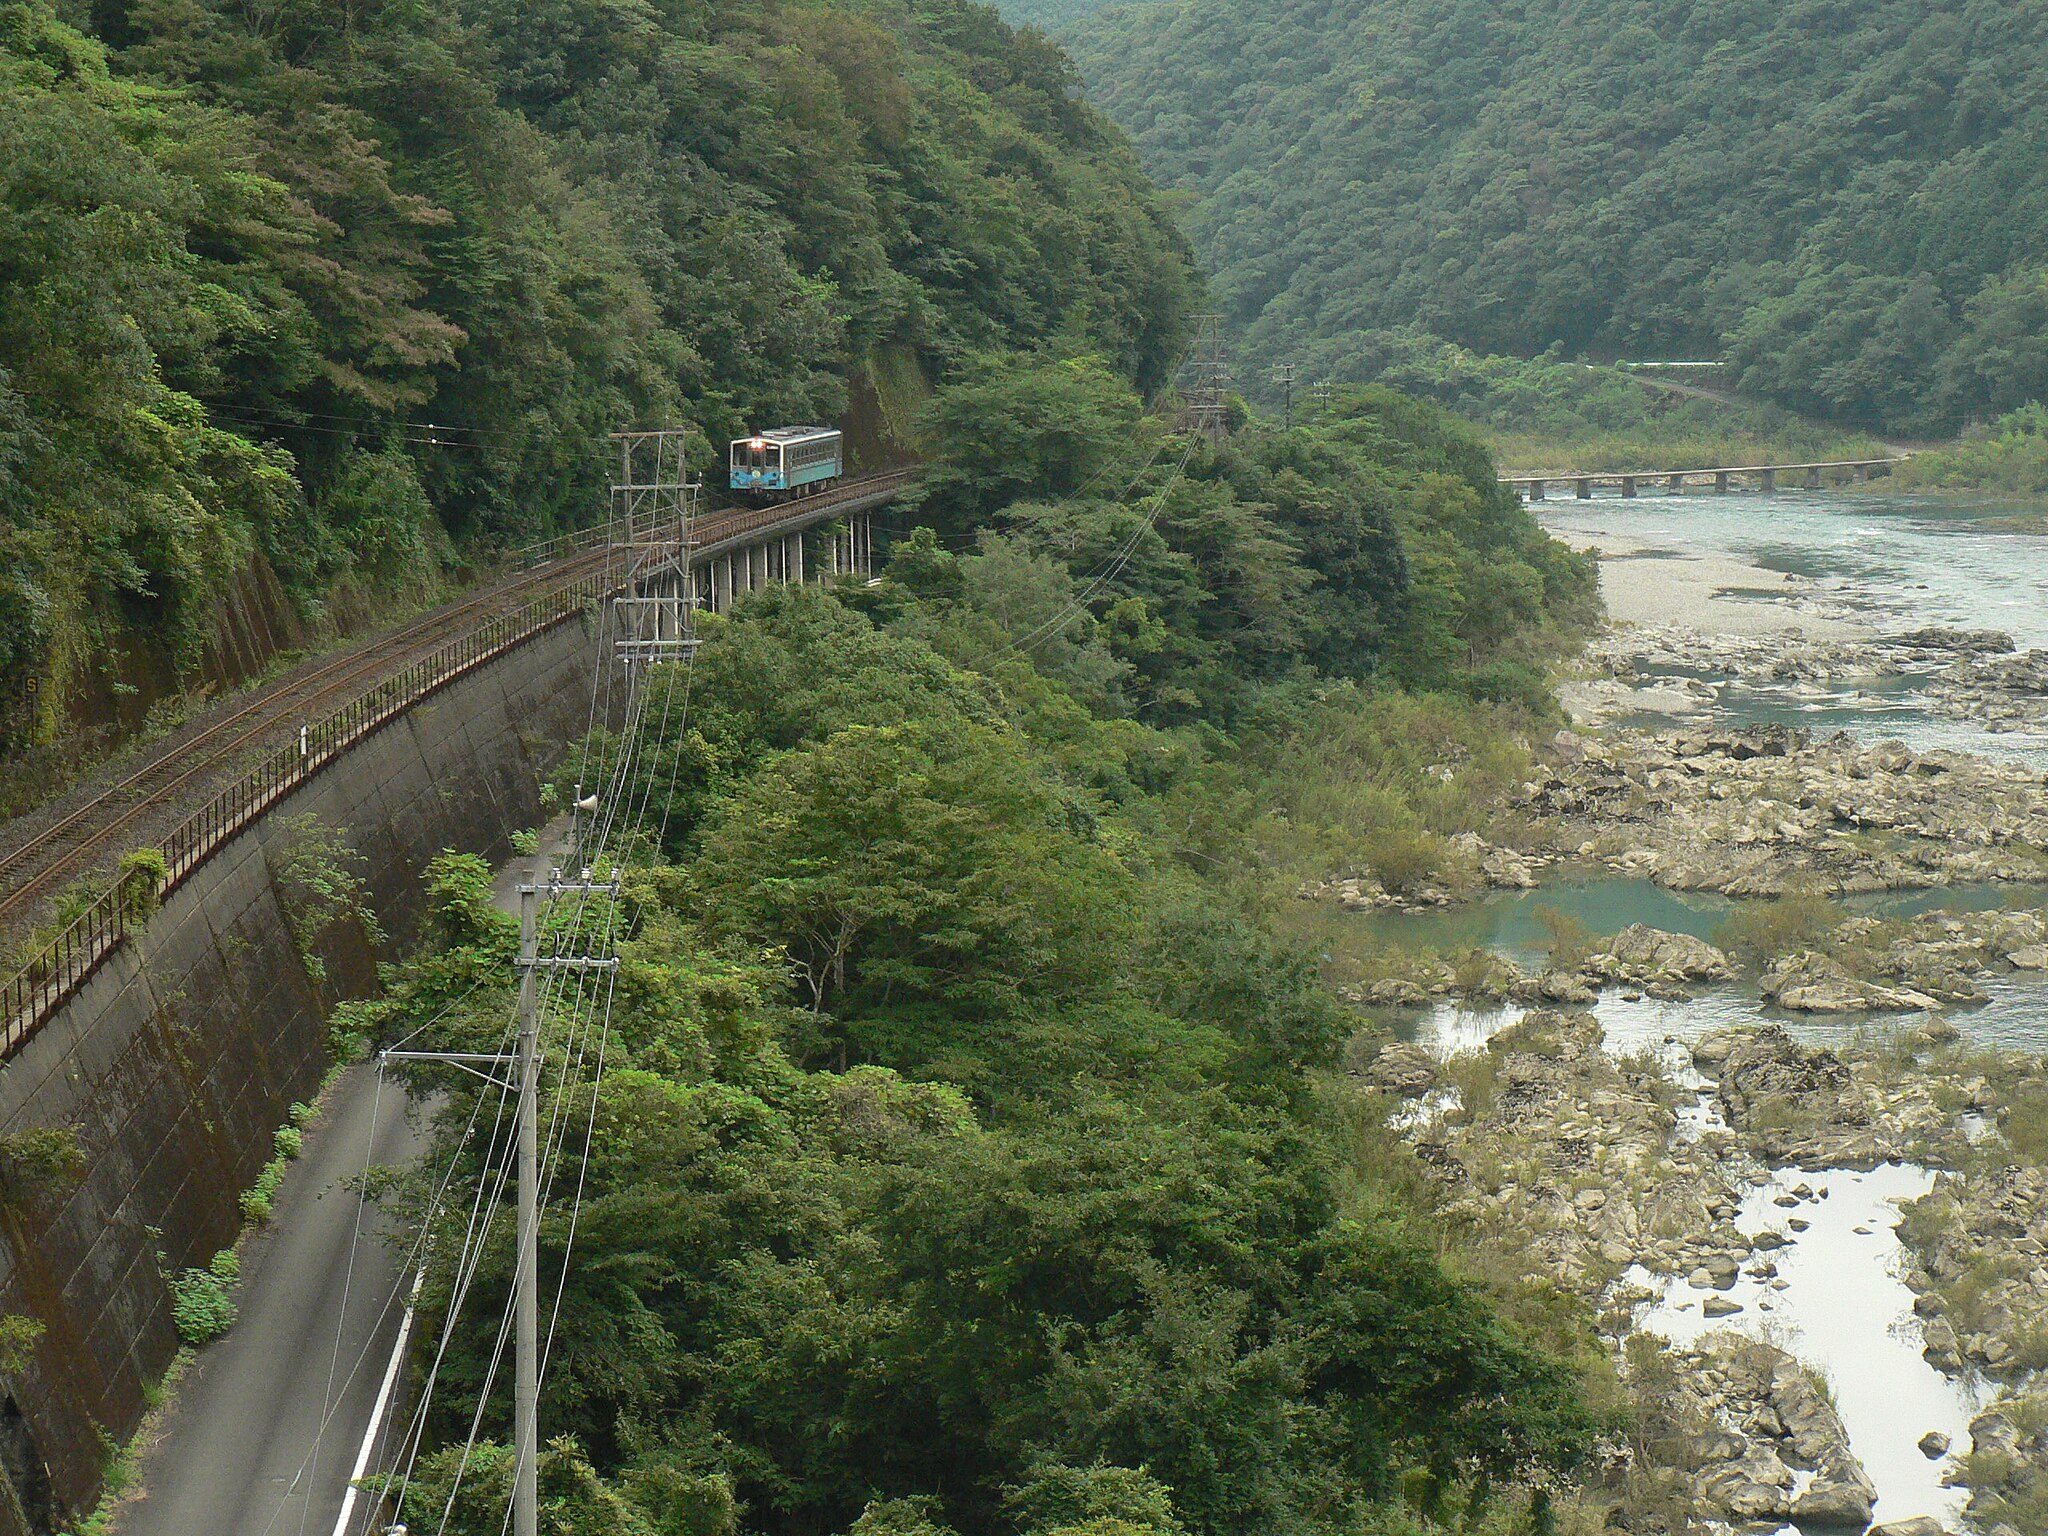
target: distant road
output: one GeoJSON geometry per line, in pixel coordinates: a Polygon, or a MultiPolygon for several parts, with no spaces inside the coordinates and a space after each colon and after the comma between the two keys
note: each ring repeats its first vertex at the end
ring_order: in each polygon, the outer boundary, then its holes
{"type": "Polygon", "coordinates": [[[418,1157],[422,1144],[407,1121],[405,1092],[394,1082],[378,1090],[373,1066],[350,1071],[284,1181],[270,1229],[246,1248],[239,1320],[227,1335],[203,1351],[178,1387],[164,1438],[145,1455],[139,1471],[144,1493],[120,1511],[114,1536],[332,1536],[348,1479],[395,1341],[406,1282],[371,1205],[358,1238],[359,1198],[346,1184],[367,1165],[403,1165],[418,1157]]]}

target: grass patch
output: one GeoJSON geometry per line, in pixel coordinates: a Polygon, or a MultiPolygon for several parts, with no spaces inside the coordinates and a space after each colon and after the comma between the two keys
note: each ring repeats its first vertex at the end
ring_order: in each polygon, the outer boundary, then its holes
{"type": "Polygon", "coordinates": [[[1753,965],[1761,965],[1803,949],[1821,948],[1846,919],[1846,913],[1836,902],[1822,894],[1806,892],[1741,904],[1714,930],[1714,941],[1728,953],[1753,965]]]}

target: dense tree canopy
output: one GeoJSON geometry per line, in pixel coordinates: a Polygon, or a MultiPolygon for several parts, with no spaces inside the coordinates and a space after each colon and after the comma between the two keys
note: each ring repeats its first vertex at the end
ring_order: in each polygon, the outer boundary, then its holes
{"type": "MultiPolygon", "coordinates": [[[[1530,670],[1590,608],[1591,568],[1540,533],[1466,430],[1435,409],[1380,389],[1341,392],[1302,425],[1256,424],[1220,445],[1165,430],[1103,361],[1008,351],[969,360],[927,407],[940,455],[879,580],[768,589],[702,621],[694,667],[660,669],[634,729],[593,738],[572,775],[607,778],[629,750],[621,803],[640,809],[622,901],[570,917],[626,934],[616,995],[552,1008],[550,1135],[561,1135],[544,1222],[544,1287],[565,1271],[546,1387],[545,1528],[585,1536],[1437,1536],[1533,1536],[1546,1519],[1530,1489],[1579,1465],[1602,1429],[1589,1328],[1543,1279],[1504,1273],[1418,1204],[1409,1156],[1369,1135],[1385,1109],[1333,1072],[1349,1024],[1311,954],[1278,939],[1269,920],[1266,838],[1343,835],[1343,859],[1385,831],[1422,846],[1421,800],[1453,795],[1438,764],[1491,774],[1451,719],[1530,724],[1544,708],[1530,670]]],[[[506,935],[480,862],[445,857],[431,873],[435,943],[351,1022],[381,1039],[433,1022],[439,1038],[495,1040],[503,1022],[506,935]]],[[[485,1393],[511,1254],[499,1227],[439,1366],[429,1445],[462,1440],[481,1396],[486,1432],[503,1435],[503,1391],[485,1393]]],[[[455,1445],[423,1459],[404,1510],[473,1536],[499,1529],[510,1470],[495,1442],[466,1463],[455,1445]]],[[[487,1137],[468,1134],[475,1082],[445,1075],[439,1150],[460,1178],[425,1300],[430,1317],[453,1308],[469,1191],[498,1195],[487,1137]]]]}
{"type": "Polygon", "coordinates": [[[1533,356],[1558,343],[1572,356],[1730,356],[1748,386],[1791,406],[1863,424],[1926,430],[2048,393],[2040,340],[2048,214],[2048,12],[2019,0],[1895,0],[1845,7],[1830,0],[1604,0],[1501,5],[1492,0],[1165,0],[1104,6],[1011,0],[1014,17],[1054,22],[1082,65],[1093,97],[1132,131],[1151,170],[1192,199],[1186,223],[1251,351],[1342,378],[1370,377],[1381,332],[1412,326],[1485,352],[1533,356]]]}
{"type": "Polygon", "coordinates": [[[924,389],[985,347],[1090,346],[1149,391],[1178,356],[1192,281],[1185,251],[1118,132],[1083,102],[1064,55],[967,0],[469,0],[250,7],[214,0],[98,5],[12,0],[0,6],[0,681],[12,702],[25,672],[44,677],[44,715],[0,714],[0,745],[56,730],[66,705],[199,669],[245,574],[267,563],[299,608],[433,587],[450,551],[537,536],[602,513],[606,430],[685,420],[715,437],[764,420],[847,419],[867,452],[910,418],[924,389]]]}

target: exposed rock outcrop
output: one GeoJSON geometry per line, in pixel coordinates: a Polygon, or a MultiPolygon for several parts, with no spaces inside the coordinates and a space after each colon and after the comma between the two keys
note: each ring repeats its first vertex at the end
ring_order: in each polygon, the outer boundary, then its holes
{"type": "Polygon", "coordinates": [[[1660,930],[1641,924],[1632,924],[1613,937],[1603,950],[1588,957],[1584,969],[1605,980],[1631,983],[1648,988],[1727,980],[1735,973],[1727,955],[1710,943],[1691,935],[1660,930]]]}

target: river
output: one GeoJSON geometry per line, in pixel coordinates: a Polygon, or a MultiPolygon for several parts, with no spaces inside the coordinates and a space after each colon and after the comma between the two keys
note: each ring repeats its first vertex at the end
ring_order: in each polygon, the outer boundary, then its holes
{"type": "MultiPolygon", "coordinates": [[[[1736,596],[1793,610],[1789,617],[1881,634],[1936,625],[2005,631],[2020,650],[2048,647],[2048,537],[1984,525],[2022,509],[1986,503],[1862,491],[1854,492],[1608,497],[1540,505],[1542,524],[1575,546],[1629,552],[1626,559],[1608,561],[1603,574],[1610,605],[1618,614],[1647,618],[1661,610],[1667,576],[1690,565],[1718,572],[1747,568],[1761,579],[1727,589],[1736,596]],[[1772,578],[1796,577],[1799,596],[1789,600],[1772,578]]],[[[1738,722],[1771,721],[1901,740],[1918,752],[1941,746],[2048,767],[2048,736],[1991,731],[1920,708],[1913,679],[1878,684],[1855,680],[1820,696],[1800,687],[1721,682],[1720,714],[1738,722]]]]}
{"type": "MultiPolygon", "coordinates": [[[[1885,635],[1935,625],[2006,631],[2021,650],[2048,645],[2048,538],[1984,525],[2010,509],[1884,492],[1609,497],[1538,505],[1542,523],[1575,546],[1600,546],[1610,610],[1641,622],[1676,621],[1713,634],[1717,611],[1730,617],[1729,631],[1754,635],[1790,623],[1836,638],[1885,635]]],[[[1743,1310],[1710,1324],[1682,1276],[1659,1282],[1637,1323],[1683,1344],[1715,1325],[1749,1331],[1789,1349],[1826,1376],[1855,1450],[1878,1490],[1877,1520],[1960,1516],[1963,1494],[1941,1486],[1942,1461],[1922,1455],[1915,1442],[1930,1429],[1969,1449],[1968,1421],[1984,1400],[1980,1386],[1947,1378],[1925,1362],[1896,1232],[1897,1205],[1928,1190],[1931,1172],[1892,1164],[1872,1171],[1825,1170],[1788,1174],[1757,1190],[1738,1220],[1745,1233],[1770,1226],[1790,1239],[1773,1289],[1745,1279],[1729,1295],[1743,1310]],[[1797,1231],[1787,1231],[1776,1198],[1797,1179],[1830,1188],[1833,1198],[1806,1207],[1797,1231]]],[[[1364,945],[1492,950],[1530,966],[1545,950],[1539,909],[1554,906],[1601,935],[1636,922],[1710,938],[1733,904],[1722,898],[1674,894],[1640,878],[1564,870],[1536,891],[1500,893],[1445,912],[1363,912],[1351,920],[1364,945]]],[[[1928,708],[1916,679],[1839,679],[1826,686],[1743,682],[1691,669],[1716,695],[1699,719],[1736,723],[1769,721],[2014,759],[2048,769],[2048,736],[1993,730],[1928,708]]],[[[1761,1006],[1752,978],[1673,1003],[1608,989],[1594,1008],[1611,1051],[1656,1053],[1686,1069],[1690,1057],[1673,1047],[1715,1029],[1772,1019],[1817,1044],[1919,1018],[1873,1016],[1852,1021],[1781,1015],[1761,1006]]],[[[2048,1047],[2048,983],[2020,977],[1990,983],[1991,1001],[1951,1016],[1967,1037],[1986,1045],[2038,1050],[2048,1047]]],[[[1523,1010],[1484,1011],[1442,1004],[1408,1014],[1402,1032],[1442,1056],[1478,1047],[1523,1010]]],[[[1866,898],[1866,910],[1900,917],[1941,905],[2042,904],[2048,891],[1977,888],[1866,898]]]]}

